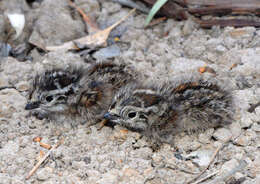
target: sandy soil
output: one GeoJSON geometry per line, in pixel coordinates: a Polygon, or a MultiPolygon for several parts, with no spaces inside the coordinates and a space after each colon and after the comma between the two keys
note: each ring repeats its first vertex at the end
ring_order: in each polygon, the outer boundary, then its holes
{"type": "MultiPolygon", "coordinates": [[[[72,63],[89,65],[91,62],[86,55],[72,52],[57,51],[44,54],[37,48],[32,49],[23,61],[12,57],[0,57],[0,184],[37,183],[89,183],[94,184],[137,183],[156,184],[165,183],[184,184],[199,173],[209,162],[217,147],[227,140],[232,139],[220,151],[218,155],[203,177],[215,172],[217,174],[203,183],[208,183],[222,177],[242,164],[247,165],[233,175],[228,183],[234,182],[246,184],[260,183],[260,106],[249,112],[249,108],[260,101],[260,31],[253,27],[237,28],[228,27],[223,29],[216,27],[209,30],[203,30],[191,20],[180,22],[169,20],[147,29],[142,28],[145,18],[144,14],[138,12],[112,32],[109,39],[110,46],[109,55],[102,49],[90,56],[99,60],[109,57],[118,62],[122,61],[135,67],[147,77],[165,78],[192,71],[197,71],[199,67],[207,66],[213,69],[217,75],[230,80],[235,89],[232,93],[235,99],[235,120],[230,126],[216,129],[210,129],[205,132],[194,135],[181,134],[176,137],[175,148],[165,144],[157,151],[153,152],[144,138],[137,133],[125,130],[117,125],[114,129],[105,126],[100,132],[96,126],[87,127],[78,123],[64,120],[63,123],[37,119],[24,110],[27,101],[29,88],[35,74],[52,66],[65,66],[72,63]],[[33,139],[38,136],[43,137],[42,142],[53,145],[62,137],[65,137],[64,143],[54,151],[51,155],[29,180],[24,179],[37,162],[42,151],[46,153],[46,149],[39,146],[33,139]],[[114,43],[115,36],[120,36],[120,42],[114,43]],[[14,86],[15,88],[1,89],[5,86],[14,86]]],[[[55,1],[49,0],[37,1],[30,6],[23,1],[12,1],[4,0],[2,3],[3,11],[0,16],[4,17],[9,12],[18,12],[26,13],[26,27],[18,39],[12,41],[13,45],[17,46],[27,42],[37,45],[57,45],[86,35],[85,26],[80,17],[76,12],[69,9],[66,1],[60,0],[55,1]]],[[[117,21],[122,16],[127,14],[131,10],[113,2],[90,0],[76,0],[77,4],[96,19],[97,23],[103,28],[117,21]]],[[[1,43],[5,35],[1,35],[1,43]]],[[[5,25],[0,22],[0,27],[5,25]]]]}

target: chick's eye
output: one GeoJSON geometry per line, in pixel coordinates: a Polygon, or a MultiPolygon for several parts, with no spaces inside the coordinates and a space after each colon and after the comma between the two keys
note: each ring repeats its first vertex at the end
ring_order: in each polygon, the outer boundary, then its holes
{"type": "Polygon", "coordinates": [[[131,112],[128,114],[128,118],[132,118],[136,117],[136,112],[131,112]]]}
{"type": "Polygon", "coordinates": [[[48,96],[45,98],[47,102],[51,102],[53,99],[53,97],[52,96],[48,96]]]}

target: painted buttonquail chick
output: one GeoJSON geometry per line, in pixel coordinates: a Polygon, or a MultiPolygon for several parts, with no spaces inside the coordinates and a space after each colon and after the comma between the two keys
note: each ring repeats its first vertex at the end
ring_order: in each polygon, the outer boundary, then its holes
{"type": "Polygon", "coordinates": [[[106,118],[115,123],[134,131],[136,131],[146,136],[151,140],[156,140],[155,143],[163,142],[173,144],[173,139],[176,134],[183,131],[187,131],[189,133],[197,132],[212,127],[228,124],[232,121],[232,99],[230,91],[224,83],[213,78],[206,78],[196,74],[191,76],[183,75],[177,77],[169,81],[151,85],[141,84],[130,84],[124,87],[116,94],[108,111],[105,115],[106,118]]]}
{"type": "Polygon", "coordinates": [[[62,114],[75,120],[76,120],[74,116],[80,117],[82,122],[80,123],[84,123],[88,122],[92,124],[102,119],[110,104],[114,95],[119,88],[131,81],[134,81],[136,74],[133,69],[123,64],[118,65],[111,62],[104,62],[100,63],[97,63],[87,68],[81,67],[69,67],[66,69],[55,69],[49,70],[35,77],[30,95],[30,100],[24,109],[31,110],[33,114],[40,119],[47,118],[52,119],[56,119],[62,114]]]}

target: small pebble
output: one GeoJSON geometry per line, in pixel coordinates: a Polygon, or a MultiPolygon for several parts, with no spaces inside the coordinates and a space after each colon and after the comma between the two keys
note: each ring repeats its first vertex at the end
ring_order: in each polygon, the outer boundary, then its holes
{"type": "Polygon", "coordinates": [[[233,169],[235,169],[239,164],[237,160],[236,159],[232,159],[228,161],[223,164],[220,170],[220,173],[224,174],[232,170],[233,169]]]}
{"type": "Polygon", "coordinates": [[[37,172],[37,179],[41,181],[44,181],[50,178],[53,172],[53,169],[49,167],[44,167],[46,168],[39,169],[37,172]]]}
{"type": "Polygon", "coordinates": [[[223,142],[225,142],[229,140],[230,138],[231,140],[232,134],[229,129],[224,128],[220,128],[216,130],[213,135],[214,138],[223,142]]]}

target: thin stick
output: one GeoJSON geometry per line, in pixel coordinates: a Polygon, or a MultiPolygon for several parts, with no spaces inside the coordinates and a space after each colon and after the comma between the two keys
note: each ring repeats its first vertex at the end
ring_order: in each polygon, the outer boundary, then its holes
{"type": "Polygon", "coordinates": [[[198,184],[210,178],[218,173],[220,171],[215,171],[217,172],[214,172],[203,178],[192,184],[198,184]]]}
{"type": "Polygon", "coordinates": [[[112,25],[109,27],[104,30],[110,30],[110,31],[116,27],[124,21],[137,10],[135,8],[133,9],[125,16],[117,22],[112,25]]]}
{"type": "Polygon", "coordinates": [[[85,14],[83,10],[75,5],[75,3],[74,3],[70,0],[68,1],[70,6],[76,9],[82,17],[86,24],[87,27],[89,25],[91,30],[87,30],[91,33],[95,32],[100,31],[100,30],[95,22],[92,21],[90,17],[86,14],[85,14]]]}
{"type": "Polygon", "coordinates": [[[178,169],[179,170],[186,173],[195,175],[196,174],[200,174],[198,173],[193,172],[181,167],[174,164],[173,165],[177,168],[175,168],[168,164],[166,164],[165,167],[166,168],[174,170],[178,169]]]}
{"type": "Polygon", "coordinates": [[[29,173],[26,178],[27,181],[36,171],[40,166],[48,157],[52,152],[54,150],[57,148],[63,143],[64,139],[62,139],[56,143],[47,153],[48,154],[45,154],[43,158],[41,158],[38,162],[29,173]]]}
{"type": "Polygon", "coordinates": [[[188,184],[192,183],[192,182],[197,180],[200,176],[204,174],[213,162],[215,158],[218,153],[224,146],[229,140],[225,142],[220,145],[215,151],[211,158],[209,163],[201,172],[201,173],[186,183],[188,184]]]}
{"type": "Polygon", "coordinates": [[[164,17],[159,18],[155,19],[149,23],[150,24],[146,26],[149,27],[150,27],[158,24],[166,20],[168,18],[164,17]]]}

